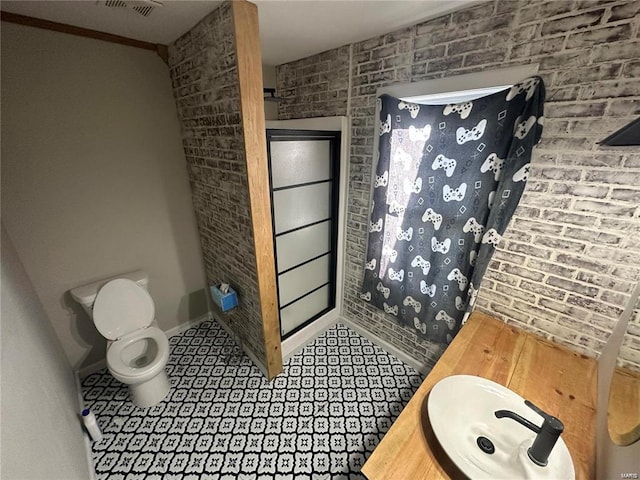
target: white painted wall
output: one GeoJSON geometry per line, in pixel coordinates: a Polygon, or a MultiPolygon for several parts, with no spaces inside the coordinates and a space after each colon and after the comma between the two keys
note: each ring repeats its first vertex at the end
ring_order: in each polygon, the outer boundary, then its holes
{"type": "Polygon", "coordinates": [[[150,292],[156,304],[156,319],[164,331],[202,315],[207,311],[204,272],[168,68],[154,52],[3,22],[1,31],[2,71],[2,219],[73,369],[82,368],[104,359],[105,343],[86,314],[71,299],[67,291],[78,285],[141,268],[150,273],[150,292]]]}
{"type": "Polygon", "coordinates": [[[83,437],[74,375],[30,281],[3,226],[1,240],[1,357],[2,365],[0,409],[2,421],[0,441],[2,479],[89,479],[88,457],[83,437]]]}

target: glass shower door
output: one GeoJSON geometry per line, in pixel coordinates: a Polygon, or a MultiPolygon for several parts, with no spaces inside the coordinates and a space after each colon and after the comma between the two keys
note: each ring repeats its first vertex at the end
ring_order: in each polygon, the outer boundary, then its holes
{"type": "Polygon", "coordinates": [[[325,132],[268,130],[267,135],[273,217],[273,223],[281,336],[285,338],[294,333],[325,313],[335,307],[338,171],[340,132],[325,132]]]}

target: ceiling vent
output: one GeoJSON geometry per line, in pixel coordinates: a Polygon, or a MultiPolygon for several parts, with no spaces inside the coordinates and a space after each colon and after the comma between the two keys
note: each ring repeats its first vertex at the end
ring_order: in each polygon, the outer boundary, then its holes
{"type": "Polygon", "coordinates": [[[112,8],[127,8],[132,10],[145,17],[149,16],[153,11],[157,7],[163,6],[162,1],[156,0],[97,0],[97,4],[112,8]]]}

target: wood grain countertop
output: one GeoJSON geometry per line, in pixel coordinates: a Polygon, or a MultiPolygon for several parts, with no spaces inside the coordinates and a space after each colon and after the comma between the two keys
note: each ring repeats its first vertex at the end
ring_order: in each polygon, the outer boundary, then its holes
{"type": "Polygon", "coordinates": [[[433,386],[440,380],[448,376],[462,374],[481,376],[505,386],[561,420],[566,427],[562,436],[572,456],[577,479],[590,479],[595,477],[595,417],[597,366],[596,361],[533,334],[525,332],[484,314],[476,312],[472,315],[424,381],[361,470],[369,480],[406,480],[465,478],[441,449],[430,427],[427,412],[427,397],[433,386]]]}

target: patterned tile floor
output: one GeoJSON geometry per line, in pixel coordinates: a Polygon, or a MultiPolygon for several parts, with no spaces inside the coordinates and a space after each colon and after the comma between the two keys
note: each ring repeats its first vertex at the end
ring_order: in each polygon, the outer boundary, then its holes
{"type": "Polygon", "coordinates": [[[128,388],[116,380],[105,370],[85,378],[82,383],[85,402],[95,412],[104,435],[102,440],[93,444],[93,459],[98,479],[357,479],[365,478],[359,470],[423,380],[422,375],[343,325],[333,327],[289,360],[284,367],[284,372],[272,382],[268,381],[217,323],[207,321],[170,340],[171,353],[167,368],[172,388],[167,398],[156,406],[144,409],[133,406],[128,400],[128,388]]]}

